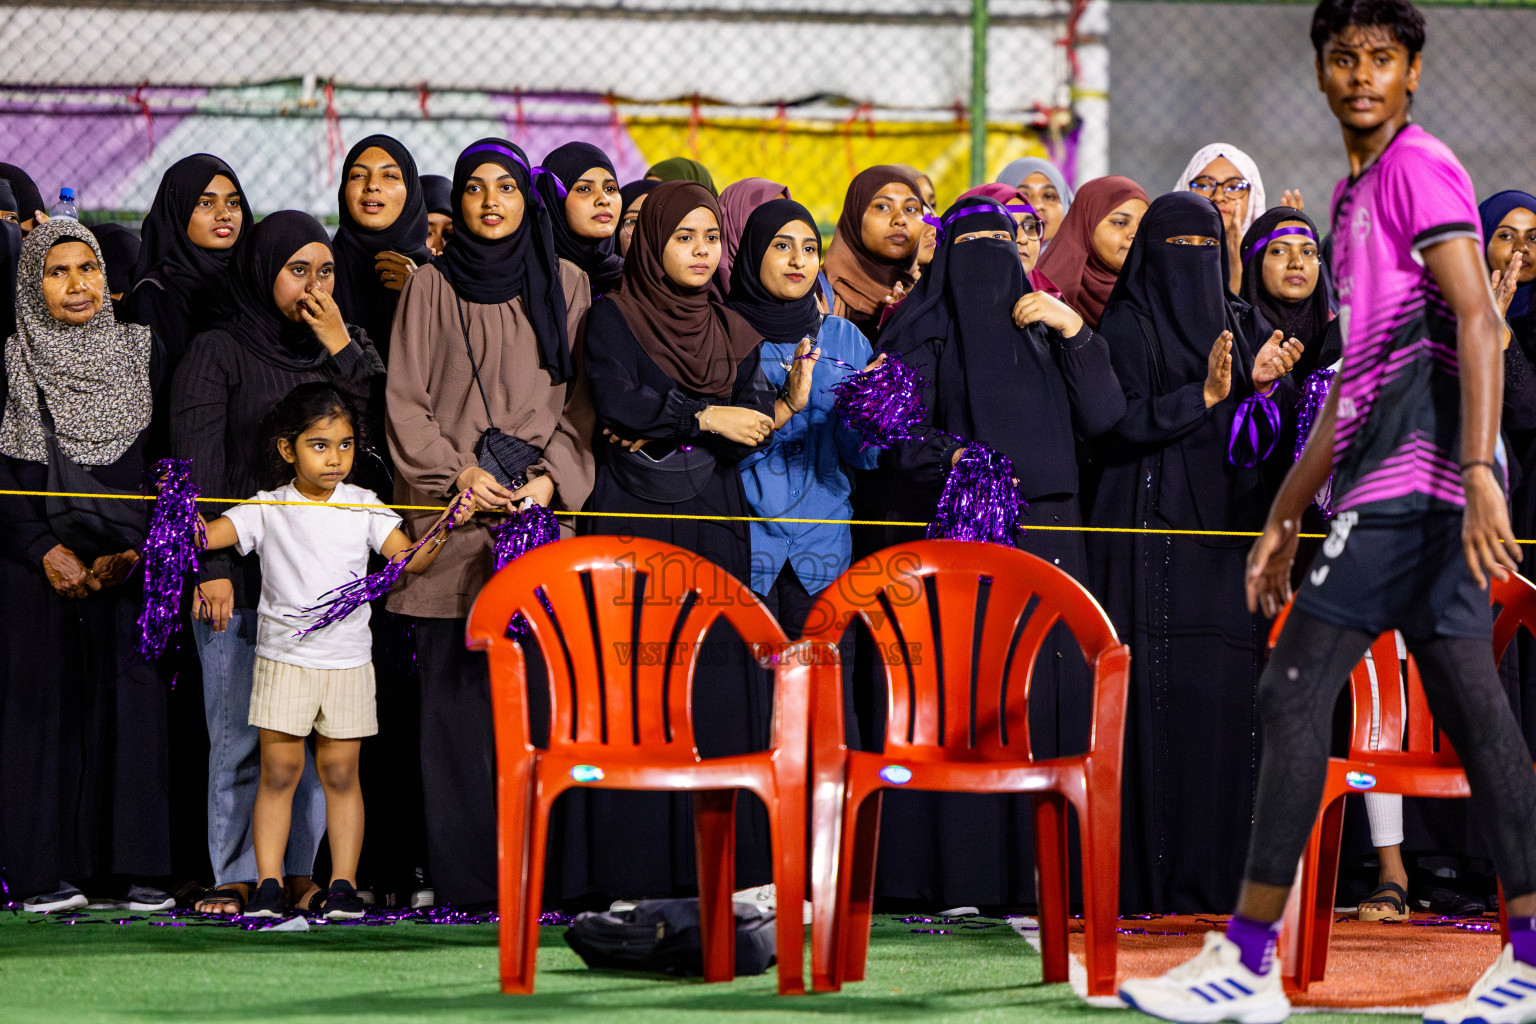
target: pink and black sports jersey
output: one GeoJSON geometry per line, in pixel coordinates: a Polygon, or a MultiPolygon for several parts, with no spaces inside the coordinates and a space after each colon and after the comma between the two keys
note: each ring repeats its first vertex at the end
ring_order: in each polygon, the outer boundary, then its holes
{"type": "Polygon", "coordinates": [[[1408,125],[1358,178],[1339,183],[1333,199],[1333,264],[1344,344],[1334,454],[1335,511],[1353,511],[1375,518],[1409,518],[1431,511],[1462,508],[1465,500],[1458,467],[1460,399],[1455,319],[1421,260],[1422,250],[1453,237],[1479,238],[1478,216],[1471,179],[1449,148],[1418,125],[1408,125]]]}

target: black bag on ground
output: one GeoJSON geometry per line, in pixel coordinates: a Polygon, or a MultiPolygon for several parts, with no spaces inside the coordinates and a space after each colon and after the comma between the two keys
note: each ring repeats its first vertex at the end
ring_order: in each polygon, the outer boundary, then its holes
{"type": "MultiPolygon", "coordinates": [[[[696,898],[640,900],[633,910],[580,913],[564,935],[567,942],[590,968],[644,971],[691,977],[703,976],[703,960],[699,902],[696,898]]],[[[775,963],[775,914],[750,905],[733,904],[736,937],[735,972],[737,976],[760,975],[775,963]]]]}

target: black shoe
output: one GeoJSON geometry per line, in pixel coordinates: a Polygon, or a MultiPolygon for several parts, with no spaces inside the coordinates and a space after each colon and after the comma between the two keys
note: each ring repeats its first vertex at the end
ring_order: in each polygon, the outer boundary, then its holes
{"type": "Polygon", "coordinates": [[[27,912],[44,913],[80,909],[86,907],[89,901],[82,891],[70,883],[61,881],[59,890],[49,893],[32,896],[22,901],[22,909],[27,912]]]}
{"type": "Polygon", "coordinates": [[[287,916],[287,909],[283,885],[277,879],[269,878],[263,880],[256,892],[244,909],[243,916],[249,918],[282,918],[287,916]]]}
{"type": "Polygon", "coordinates": [[[354,920],[363,917],[365,912],[365,905],[351,883],[344,880],[334,880],[321,906],[321,915],[328,920],[354,920]]]}
{"type": "Polygon", "coordinates": [[[169,910],[175,907],[175,897],[157,888],[136,883],[129,886],[124,899],[124,909],[128,911],[147,912],[156,912],[169,910]]]}

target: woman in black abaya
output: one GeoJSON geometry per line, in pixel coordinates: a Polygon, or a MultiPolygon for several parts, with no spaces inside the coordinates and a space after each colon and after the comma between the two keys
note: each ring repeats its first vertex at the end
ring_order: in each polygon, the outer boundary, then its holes
{"type": "Polygon", "coordinates": [[[415,161],[403,144],[388,135],[372,135],[357,142],[346,156],[338,198],[340,224],[331,242],[336,262],[335,298],[347,323],[362,328],[387,366],[389,358],[392,325],[401,289],[412,271],[433,259],[428,244],[428,209],[415,161]]]}
{"type": "Polygon", "coordinates": [[[552,151],[545,159],[533,185],[549,214],[557,256],[577,266],[588,275],[594,297],[617,288],[623,269],[623,259],[616,250],[616,236],[620,223],[622,200],[612,161],[595,145],[573,141],[552,151]]]}
{"type": "MultiPolygon", "coordinates": [[[[122,535],[105,535],[51,512],[42,498],[10,494],[0,499],[5,530],[0,542],[0,612],[5,623],[5,643],[0,646],[0,871],[11,895],[31,911],[74,909],[88,902],[73,883],[113,880],[133,911],[166,910],[174,903],[164,892],[136,883],[159,879],[170,872],[166,686],[135,648],[143,589],[129,577],[139,557],[122,535]]],[[[100,249],[92,233],[73,220],[53,220],[34,229],[22,247],[16,292],[16,328],[5,344],[8,391],[0,424],[0,489],[41,491],[48,487],[51,444],[105,489],[137,491],[145,470],[144,433],[150,421],[157,366],[149,329],[117,322],[113,314],[100,249]]]]}
{"type": "Polygon", "coordinates": [[[1301,343],[1304,348],[1291,372],[1292,381],[1300,387],[1316,370],[1329,367],[1342,357],[1342,332],[1335,316],[1331,276],[1322,262],[1319,237],[1315,223],[1301,211],[1278,206],[1263,213],[1244,234],[1241,251],[1244,268],[1240,297],[1256,311],[1262,332],[1277,330],[1301,343]]]}
{"type": "Polygon", "coordinates": [[[140,246],[123,319],[150,327],[163,349],[167,380],[173,373],[194,336],[215,326],[230,313],[228,269],[235,245],[252,218],[238,177],[226,162],[208,154],[194,154],[176,162],[166,171],[140,232],[140,246]]]}
{"type": "MultiPolygon", "coordinates": [[[[1014,220],[995,200],[974,197],[958,201],[943,217],[940,249],[910,296],[884,329],[881,348],[911,364],[926,383],[923,403],[932,412],[921,429],[924,441],[899,447],[888,457],[892,468],[912,488],[915,518],[931,518],[947,473],[969,443],[983,443],[1011,458],[1025,500],[1014,543],[1086,583],[1087,569],[1082,532],[1029,530],[1030,525],[1081,526],[1075,441],[1102,435],[1119,421],[1126,407],[1105,340],[1059,299],[1032,290],[1019,261],[1014,220]]],[[[885,797],[877,885],[881,896],[920,899],[946,905],[1032,904],[1035,900],[1031,798],[891,792],[885,797]]],[[[1060,626],[1046,638],[1030,688],[1030,747],[1038,758],[1080,753],[1087,748],[1093,677],[1068,629],[1060,626]]]]}
{"type": "MultiPolygon", "coordinates": [[[[1258,749],[1254,703],[1268,624],[1247,611],[1243,587],[1248,538],[1096,533],[1087,539],[1091,578],[1122,639],[1132,646],[1130,702],[1126,735],[1121,904],[1126,912],[1203,912],[1234,902],[1244,863],[1258,749]]],[[[1094,527],[1230,531],[1258,530],[1289,458],[1278,446],[1267,452],[1293,413],[1296,391],[1284,380],[1301,350],[1276,332],[1258,346],[1251,308],[1230,294],[1221,214],[1209,200],[1191,192],[1164,195],[1150,205],[1100,322],[1128,405],[1126,414],[1097,448],[1102,477],[1092,515],[1094,527]],[[1276,428],[1255,393],[1274,401],[1276,428]]]]}

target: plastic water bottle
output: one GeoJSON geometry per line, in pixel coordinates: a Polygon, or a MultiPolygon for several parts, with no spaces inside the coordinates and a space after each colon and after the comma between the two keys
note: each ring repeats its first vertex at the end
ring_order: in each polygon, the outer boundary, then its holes
{"type": "Polygon", "coordinates": [[[59,199],[49,211],[50,218],[57,219],[64,218],[78,220],[78,211],[75,192],[73,188],[63,187],[60,191],[59,199]]]}

